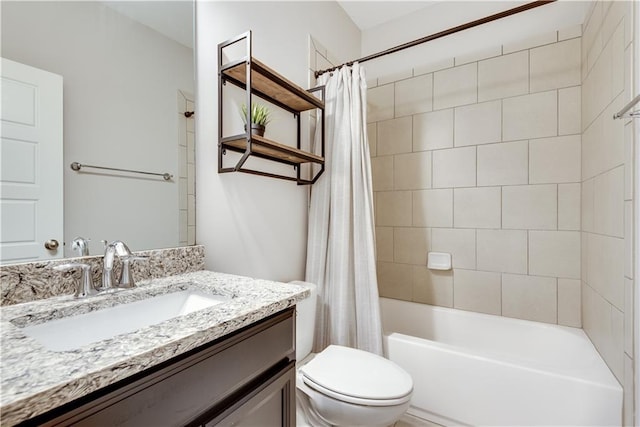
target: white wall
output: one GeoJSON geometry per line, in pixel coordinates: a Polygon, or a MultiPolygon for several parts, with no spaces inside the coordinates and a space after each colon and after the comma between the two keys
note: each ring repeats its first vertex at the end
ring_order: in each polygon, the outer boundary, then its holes
{"type": "MultiPolygon", "coordinates": [[[[292,182],[238,173],[217,174],[218,125],[217,120],[217,44],[248,30],[254,31],[253,56],[302,87],[307,87],[308,75],[308,35],[312,35],[344,61],[357,57],[360,51],[360,32],[335,2],[209,2],[199,1],[197,5],[196,38],[197,64],[197,150],[196,154],[197,230],[197,243],[206,245],[206,269],[283,281],[304,278],[306,256],[307,212],[308,188],[297,186],[292,182]]],[[[287,132],[289,124],[278,119],[273,130],[279,135],[287,132]]]]}
{"type": "Polygon", "coordinates": [[[125,178],[107,174],[80,174],[70,170],[69,163],[74,162],[147,171],[169,172],[178,176],[178,118],[176,101],[178,89],[194,92],[192,50],[96,2],[2,2],[2,55],[13,60],[62,75],[64,79],[64,131],[65,255],[70,256],[70,241],[77,236],[91,238],[91,254],[102,252],[101,239],[122,239],[134,250],[177,246],[178,242],[178,179],[166,183],[160,178],[133,177],[125,178]]]}

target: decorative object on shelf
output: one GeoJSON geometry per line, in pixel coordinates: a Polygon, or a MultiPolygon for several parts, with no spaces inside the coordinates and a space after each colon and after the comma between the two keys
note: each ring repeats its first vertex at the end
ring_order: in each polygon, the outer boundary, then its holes
{"type": "MultiPolygon", "coordinates": [[[[251,107],[251,131],[252,135],[264,136],[266,126],[270,121],[270,112],[267,106],[258,103],[254,103],[251,107]]],[[[241,106],[241,116],[243,120],[244,124],[244,129],[247,133],[247,119],[248,115],[246,103],[241,106]]]]}
{"type": "Polygon", "coordinates": [[[315,183],[324,171],[325,139],[324,131],[325,117],[325,86],[320,86],[307,90],[300,87],[251,56],[251,30],[238,36],[218,44],[218,121],[219,125],[218,130],[219,145],[218,154],[218,173],[241,172],[274,178],[294,181],[299,185],[309,185],[315,183]],[[246,98],[243,119],[245,123],[250,120],[247,110],[254,111],[254,98],[257,97],[276,107],[292,113],[296,123],[296,146],[270,140],[252,131],[234,135],[225,136],[223,125],[224,86],[229,83],[244,90],[246,98]],[[301,112],[316,110],[321,133],[311,152],[301,149],[301,112]],[[250,156],[292,166],[295,171],[295,176],[249,168],[245,165],[250,156]],[[223,49],[241,42],[246,45],[245,56],[224,63],[223,49]],[[230,152],[242,154],[233,166],[224,166],[225,156],[230,152]],[[300,171],[306,163],[308,170],[300,171]]]}

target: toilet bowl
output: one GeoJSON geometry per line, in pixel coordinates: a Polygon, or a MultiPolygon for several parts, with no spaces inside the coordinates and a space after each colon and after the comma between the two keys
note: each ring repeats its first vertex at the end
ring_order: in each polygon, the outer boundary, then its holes
{"type": "Polygon", "coordinates": [[[311,297],[297,304],[296,339],[297,372],[297,391],[298,417],[305,420],[299,420],[298,425],[308,424],[314,427],[337,426],[388,426],[396,422],[408,409],[413,389],[413,381],[409,374],[393,362],[380,356],[361,350],[335,345],[331,345],[318,354],[311,353],[315,320],[315,311],[317,296],[315,285],[304,282],[292,282],[299,284],[303,284],[311,288],[311,297]]]}

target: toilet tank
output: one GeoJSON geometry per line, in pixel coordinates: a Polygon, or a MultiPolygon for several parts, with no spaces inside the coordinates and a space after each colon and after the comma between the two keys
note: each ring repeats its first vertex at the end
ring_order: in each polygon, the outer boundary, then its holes
{"type": "Polygon", "coordinates": [[[311,353],[313,347],[316,315],[317,293],[317,287],[314,283],[294,281],[290,283],[310,288],[310,297],[298,302],[296,306],[296,360],[302,360],[311,353]]]}

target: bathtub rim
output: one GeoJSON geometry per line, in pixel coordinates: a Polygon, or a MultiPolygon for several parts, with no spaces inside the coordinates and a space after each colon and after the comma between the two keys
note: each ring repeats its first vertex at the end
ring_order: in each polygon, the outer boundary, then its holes
{"type": "Polygon", "coordinates": [[[387,337],[392,334],[397,334],[412,340],[422,340],[437,348],[459,354],[471,355],[489,361],[498,360],[508,365],[550,375],[556,375],[591,384],[602,386],[614,390],[622,389],[622,386],[604,360],[588,336],[582,328],[578,328],[495,315],[413,302],[384,297],[380,297],[380,307],[382,318],[384,352],[387,357],[387,337]],[[553,366],[547,363],[536,363],[530,359],[525,359],[500,352],[495,352],[461,346],[412,335],[399,331],[389,331],[384,320],[383,300],[387,300],[394,304],[410,304],[418,308],[445,314],[466,317],[478,317],[487,319],[491,321],[507,322],[520,327],[532,327],[548,330],[557,330],[568,333],[586,343],[593,359],[591,363],[578,369],[569,369],[565,366],[553,366]]]}

